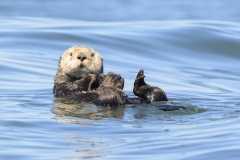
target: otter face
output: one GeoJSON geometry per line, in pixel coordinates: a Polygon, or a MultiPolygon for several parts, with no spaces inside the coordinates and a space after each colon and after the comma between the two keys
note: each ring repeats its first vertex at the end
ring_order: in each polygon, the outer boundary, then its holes
{"type": "Polygon", "coordinates": [[[64,74],[72,78],[76,79],[80,79],[85,76],[89,74],[93,74],[97,75],[103,72],[103,61],[100,54],[92,49],[87,47],[81,46],[73,46],[64,52],[61,57],[59,64],[59,67],[64,74]]]}

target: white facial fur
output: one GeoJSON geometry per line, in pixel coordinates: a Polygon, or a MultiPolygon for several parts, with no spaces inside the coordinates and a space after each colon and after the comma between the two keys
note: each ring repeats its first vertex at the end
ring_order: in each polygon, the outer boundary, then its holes
{"type": "Polygon", "coordinates": [[[79,79],[83,77],[88,74],[94,74],[98,75],[98,74],[102,73],[102,66],[103,64],[101,56],[99,53],[90,48],[82,46],[73,46],[67,50],[62,54],[61,59],[59,64],[59,68],[61,68],[62,72],[67,75],[73,78],[79,79]],[[85,59],[83,60],[82,60],[77,57],[84,55],[85,55],[85,59]]]}

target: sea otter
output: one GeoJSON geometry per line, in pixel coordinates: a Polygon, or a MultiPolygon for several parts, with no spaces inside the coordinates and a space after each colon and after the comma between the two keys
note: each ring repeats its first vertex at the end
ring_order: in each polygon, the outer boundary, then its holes
{"type": "Polygon", "coordinates": [[[123,90],[124,84],[124,79],[119,75],[109,72],[106,76],[103,72],[103,60],[100,54],[92,49],[87,47],[81,46],[73,46],[65,51],[60,58],[58,66],[58,70],[55,77],[54,81],[54,85],[53,92],[55,97],[58,97],[77,100],[79,102],[84,102],[93,103],[97,105],[106,105],[115,106],[129,104],[149,103],[157,101],[168,101],[167,97],[164,91],[157,87],[154,87],[145,83],[144,78],[144,74],[143,70],[140,70],[135,80],[134,84],[133,93],[140,98],[128,98],[123,90]]]}
{"type": "Polygon", "coordinates": [[[119,75],[114,74],[110,71],[107,76],[103,74],[103,60],[99,53],[90,48],[81,46],[73,46],[64,52],[61,57],[59,61],[58,70],[55,77],[54,81],[54,85],[53,92],[55,97],[65,97],[69,99],[75,99],[80,102],[91,102],[95,104],[102,105],[121,105],[125,104],[125,100],[126,96],[123,90],[124,83],[124,79],[119,75]]]}

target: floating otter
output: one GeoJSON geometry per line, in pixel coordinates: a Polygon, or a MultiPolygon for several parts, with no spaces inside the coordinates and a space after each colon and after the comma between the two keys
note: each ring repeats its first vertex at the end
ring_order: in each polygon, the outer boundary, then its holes
{"type": "Polygon", "coordinates": [[[69,99],[75,99],[80,102],[91,102],[95,104],[102,105],[121,105],[125,103],[126,96],[123,90],[124,80],[121,76],[114,74],[111,72],[106,75],[103,74],[103,61],[99,53],[90,48],[77,46],[73,46],[64,52],[61,57],[59,61],[58,70],[55,77],[54,81],[54,85],[53,92],[56,97],[65,97],[69,99]]]}
{"type": "MultiPolygon", "coordinates": [[[[128,98],[123,90],[124,84],[124,79],[119,75],[109,72],[107,75],[103,74],[103,60],[100,54],[92,49],[87,47],[79,46],[73,46],[64,52],[60,58],[58,66],[58,70],[55,77],[54,81],[54,85],[53,92],[55,97],[71,99],[77,100],[79,102],[84,102],[93,103],[97,105],[106,105],[115,106],[129,104],[149,103],[157,101],[168,101],[167,97],[164,91],[157,87],[154,87],[145,83],[144,78],[144,74],[143,70],[140,70],[135,80],[134,84],[133,93],[140,98],[128,98]]],[[[173,110],[185,108],[183,107],[174,108],[176,109],[170,109],[173,110]]]]}

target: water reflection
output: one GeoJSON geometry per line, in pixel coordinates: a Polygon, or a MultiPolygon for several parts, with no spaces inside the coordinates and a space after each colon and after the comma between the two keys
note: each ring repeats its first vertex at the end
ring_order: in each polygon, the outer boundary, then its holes
{"type": "MultiPolygon", "coordinates": [[[[125,109],[127,107],[123,106],[114,107],[106,106],[102,107],[100,106],[96,106],[96,105],[83,102],[79,104],[80,103],[74,103],[64,102],[61,100],[55,100],[53,103],[53,108],[52,113],[53,113],[59,116],[69,116],[76,117],[80,118],[93,120],[97,120],[105,118],[114,118],[119,119],[123,118],[125,109]]],[[[76,123],[80,123],[79,122],[68,120],[66,120],[66,122],[76,123]]]]}
{"type": "Polygon", "coordinates": [[[83,136],[76,136],[70,135],[66,135],[62,137],[62,140],[66,142],[69,147],[69,148],[74,154],[70,157],[65,157],[63,158],[75,159],[79,159],[96,158],[102,158],[109,154],[111,150],[106,142],[100,141],[102,140],[98,138],[94,138],[83,136]],[[74,146],[73,148],[70,146],[74,146]]]}
{"type": "Polygon", "coordinates": [[[113,118],[116,119],[120,119],[125,122],[140,121],[144,120],[147,123],[159,123],[160,120],[163,123],[169,123],[169,121],[176,123],[197,123],[192,120],[192,116],[197,117],[197,114],[202,114],[208,110],[206,109],[188,104],[176,102],[171,102],[172,105],[179,105],[186,106],[188,109],[169,111],[164,111],[160,110],[157,106],[165,104],[167,102],[156,102],[149,105],[143,104],[135,105],[117,106],[113,107],[107,106],[96,106],[98,105],[83,102],[81,103],[73,103],[73,101],[65,101],[62,99],[57,99],[52,103],[53,108],[52,111],[56,116],[55,118],[58,122],[65,123],[77,124],[83,126],[90,126],[95,125],[95,121],[90,120],[98,120],[109,119],[113,118]]]}

